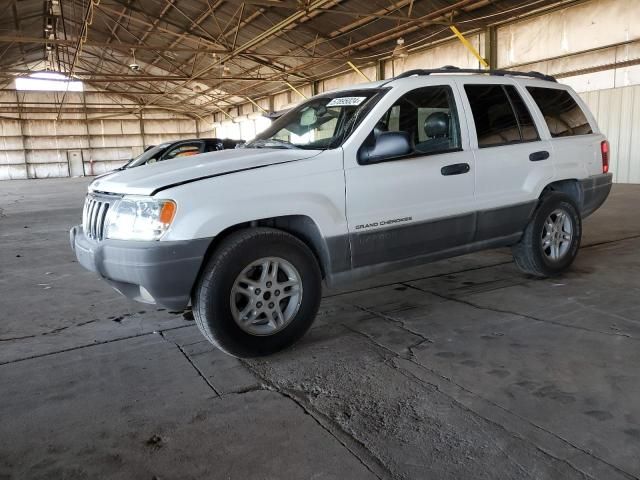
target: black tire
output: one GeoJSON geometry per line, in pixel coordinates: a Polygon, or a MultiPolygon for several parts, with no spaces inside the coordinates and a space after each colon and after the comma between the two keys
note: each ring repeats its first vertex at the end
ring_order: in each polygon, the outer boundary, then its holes
{"type": "Polygon", "coordinates": [[[577,254],[580,245],[582,229],[581,217],[577,206],[571,197],[559,192],[550,192],[542,197],[538,206],[532,218],[526,228],[520,241],[512,247],[514,260],[519,269],[525,273],[539,277],[550,277],[558,275],[567,270],[573,262],[577,254]],[[542,244],[542,236],[544,232],[544,224],[548,217],[557,210],[565,212],[571,223],[573,234],[567,250],[559,259],[553,260],[545,254],[542,244]]]}
{"type": "Polygon", "coordinates": [[[229,354],[238,357],[254,357],[272,354],[291,345],[304,335],[314,321],[320,302],[322,290],[321,273],[315,256],[307,246],[297,238],[285,232],[269,228],[253,228],[235,232],[225,238],[214,252],[203,269],[195,286],[192,299],[194,318],[201,332],[215,346],[229,354]],[[231,293],[234,282],[247,266],[264,257],[279,257],[292,264],[299,273],[302,284],[302,295],[297,312],[290,322],[281,330],[269,335],[254,335],[241,329],[234,319],[231,306],[231,293]]]}

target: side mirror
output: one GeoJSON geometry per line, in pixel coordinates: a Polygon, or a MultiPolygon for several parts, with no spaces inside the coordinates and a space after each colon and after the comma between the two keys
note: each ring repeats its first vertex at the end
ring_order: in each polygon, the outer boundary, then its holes
{"type": "Polygon", "coordinates": [[[412,152],[411,141],[407,132],[382,132],[377,135],[371,134],[363,144],[358,151],[358,162],[361,164],[372,164],[393,158],[407,155],[412,152]]]}

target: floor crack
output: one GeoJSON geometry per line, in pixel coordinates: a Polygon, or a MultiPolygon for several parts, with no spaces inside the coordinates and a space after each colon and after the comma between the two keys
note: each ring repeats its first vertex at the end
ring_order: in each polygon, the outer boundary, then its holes
{"type": "Polygon", "coordinates": [[[488,311],[496,313],[506,314],[528,319],[534,321],[548,324],[552,324],[557,326],[610,336],[614,336],[627,338],[636,341],[640,339],[631,335],[624,333],[596,330],[576,325],[571,325],[556,321],[537,317],[530,315],[521,313],[514,311],[481,305],[468,300],[464,300],[459,298],[446,295],[430,290],[425,289],[408,283],[401,284],[414,290],[433,295],[442,299],[463,304],[479,310],[488,311]]]}
{"type": "Polygon", "coordinates": [[[5,342],[19,340],[34,338],[42,336],[54,335],[63,331],[73,328],[75,328],[90,324],[101,321],[101,319],[95,318],[95,319],[84,321],[69,325],[67,325],[42,332],[34,334],[22,336],[13,337],[5,338],[0,338],[0,342],[5,342]]]}
{"type": "Polygon", "coordinates": [[[4,338],[0,338],[0,342],[7,342],[11,341],[27,339],[34,338],[39,335],[37,335],[33,334],[35,335],[31,335],[12,337],[4,338]]]}
{"type": "Polygon", "coordinates": [[[360,310],[375,316],[384,318],[386,320],[396,324],[400,326],[404,330],[413,335],[418,337],[422,340],[416,344],[411,346],[411,348],[415,348],[421,344],[426,343],[433,343],[433,340],[419,332],[412,329],[407,326],[403,320],[397,319],[393,317],[373,310],[363,306],[356,304],[352,303],[350,304],[360,310]]]}
{"type": "MultiPolygon", "coordinates": [[[[0,366],[17,363],[30,360],[59,354],[107,344],[130,339],[152,335],[156,332],[144,332],[146,333],[135,334],[99,342],[95,342],[88,344],[80,345],[45,353],[30,356],[2,362],[0,362],[0,366]]],[[[193,325],[185,325],[181,326],[163,329],[162,332],[170,331],[185,328],[193,327],[193,325]]]]}
{"type": "Polygon", "coordinates": [[[361,464],[378,479],[382,480],[384,477],[379,474],[376,470],[381,470],[389,477],[394,478],[393,474],[383,462],[361,442],[355,438],[339,426],[334,425],[335,428],[369,454],[376,463],[376,468],[368,463],[351,447],[326,424],[332,424],[334,423],[323,414],[308,406],[292,392],[282,388],[259,373],[248,361],[240,359],[240,363],[253,373],[263,384],[264,389],[274,392],[292,401],[308,415],[326,432],[332,437],[344,448],[361,464]]]}
{"type": "Polygon", "coordinates": [[[608,244],[610,244],[624,241],[636,239],[640,238],[640,235],[632,235],[632,236],[611,240],[607,240],[583,246],[583,247],[580,248],[590,248],[608,244]]]}
{"type": "Polygon", "coordinates": [[[203,373],[195,364],[183,348],[177,342],[173,341],[165,336],[163,331],[159,331],[158,334],[166,341],[171,344],[175,345],[182,354],[187,361],[204,381],[215,394],[219,397],[221,397],[221,395],[215,387],[203,373]]]}

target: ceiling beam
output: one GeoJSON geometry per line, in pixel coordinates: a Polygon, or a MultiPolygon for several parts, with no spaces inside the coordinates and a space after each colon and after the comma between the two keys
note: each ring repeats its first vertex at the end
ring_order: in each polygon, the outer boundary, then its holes
{"type": "MultiPolygon", "coordinates": [[[[413,24],[409,26],[403,25],[399,25],[395,27],[371,36],[363,40],[351,44],[338,50],[333,53],[345,55],[345,64],[349,58],[347,57],[355,51],[365,50],[374,45],[392,40],[404,35],[408,32],[417,30],[420,25],[413,24]]],[[[417,19],[426,25],[430,22],[452,12],[478,2],[480,0],[458,0],[458,1],[446,7],[440,8],[420,17],[417,19]]],[[[305,71],[314,66],[317,66],[323,62],[322,60],[313,60],[304,64],[298,66],[292,69],[289,74],[294,73],[300,70],[305,71]]],[[[244,95],[256,86],[248,85],[236,92],[236,94],[244,95]]],[[[271,78],[284,81],[283,75],[277,75],[271,78]]]]}
{"type": "MultiPolygon", "coordinates": [[[[87,47],[109,48],[121,51],[130,51],[131,49],[150,50],[159,50],[175,52],[192,52],[196,51],[204,53],[227,53],[226,49],[202,46],[198,47],[172,47],[163,45],[155,44],[111,43],[87,40],[83,45],[87,47]]],[[[55,45],[73,45],[77,42],[73,40],[56,39],[52,40],[42,38],[21,35],[12,34],[8,35],[0,35],[0,43],[44,44],[47,43],[55,45]]]]}
{"type": "Polygon", "coordinates": [[[314,0],[305,11],[295,13],[284,19],[272,27],[264,31],[248,41],[239,46],[225,56],[220,61],[202,69],[196,74],[193,75],[195,80],[217,67],[218,64],[223,64],[241,54],[262,43],[271,37],[274,33],[295,23],[308,15],[308,13],[314,9],[325,5],[336,0],[314,0]]]}

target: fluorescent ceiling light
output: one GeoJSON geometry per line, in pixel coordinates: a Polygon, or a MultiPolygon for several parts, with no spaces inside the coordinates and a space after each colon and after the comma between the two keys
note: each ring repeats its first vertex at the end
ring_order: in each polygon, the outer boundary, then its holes
{"type": "Polygon", "coordinates": [[[83,83],[80,81],[70,80],[65,76],[59,73],[53,72],[39,72],[33,74],[28,77],[20,77],[15,79],[16,90],[45,91],[58,91],[83,92],[83,83]]]}

